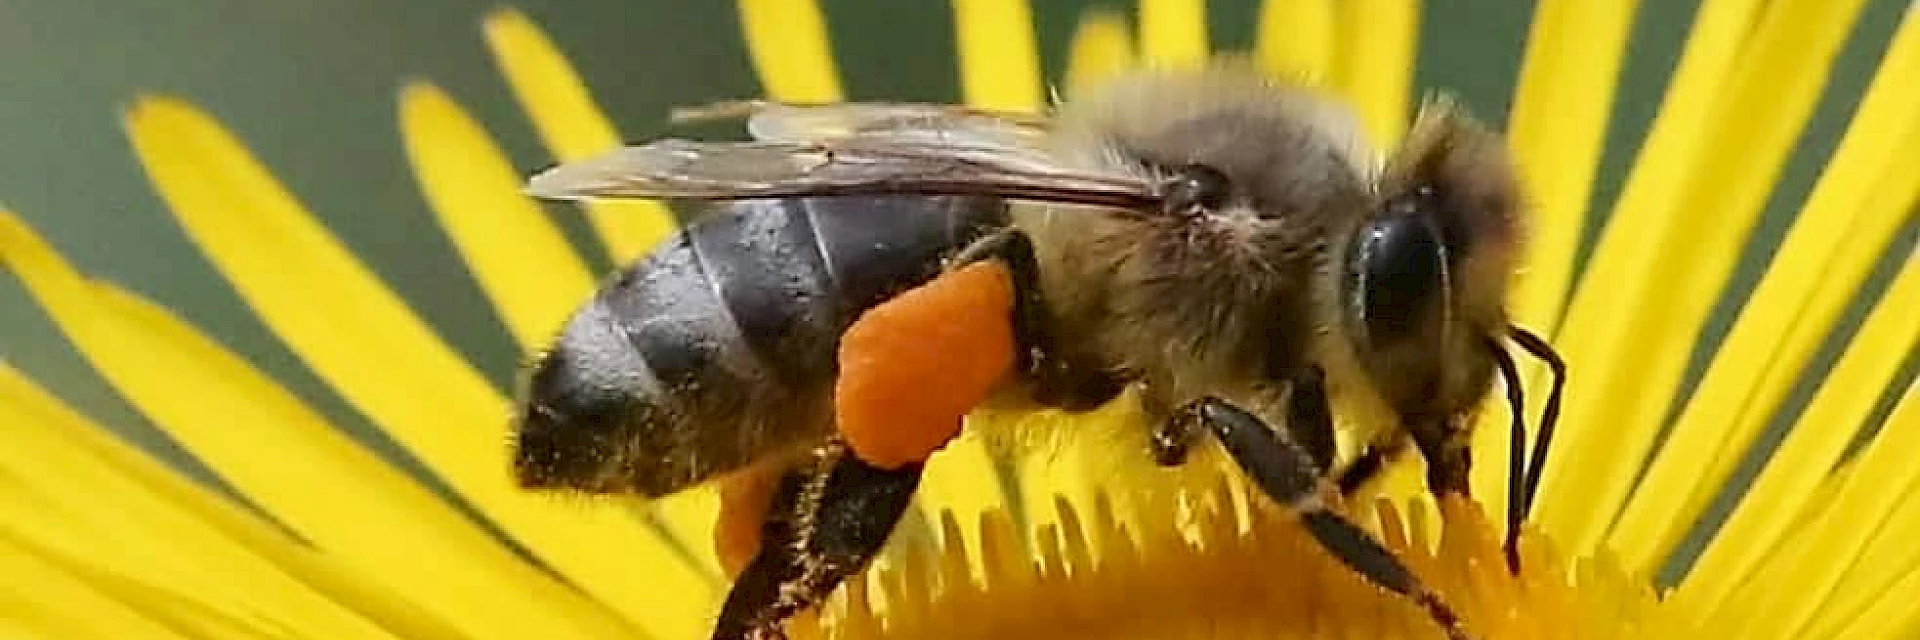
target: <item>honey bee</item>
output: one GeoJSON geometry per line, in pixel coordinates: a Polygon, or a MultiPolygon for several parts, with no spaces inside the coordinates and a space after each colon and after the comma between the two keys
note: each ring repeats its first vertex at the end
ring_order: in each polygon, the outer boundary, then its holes
{"type": "Polygon", "coordinates": [[[714,639],[779,636],[784,621],[863,569],[906,510],[925,460],[951,436],[968,404],[1013,387],[1045,406],[1084,412],[1134,387],[1152,427],[1150,455],[1174,466],[1208,433],[1273,501],[1292,512],[1331,553],[1371,581],[1418,602],[1451,637],[1468,637],[1458,616],[1380,543],[1328,505],[1335,492],[1355,490],[1409,442],[1428,460],[1433,493],[1468,493],[1468,423],[1501,372],[1514,410],[1510,531],[1525,517],[1556,410],[1565,368],[1544,341],[1510,323],[1502,304],[1523,243],[1523,197],[1502,140],[1448,100],[1429,100],[1396,150],[1377,155],[1341,104],[1233,61],[1218,61],[1195,69],[1136,71],[1040,117],[939,104],[730,102],[690,116],[744,116],[753,141],[658,140],[552,168],[531,178],[528,192],[552,199],[657,198],[706,201],[712,210],[613,279],[576,313],[525,380],[515,430],[514,470],[525,487],[662,496],[759,467],[776,469],[756,552],[740,571],[715,626],[714,639]],[[1529,471],[1525,457],[1519,381],[1507,339],[1548,362],[1556,380],[1529,471]],[[1395,418],[1357,437],[1361,450],[1340,460],[1329,397],[1366,398],[1395,418]],[[849,378],[937,405],[920,416],[852,415],[849,378]],[[889,352],[942,362],[940,375],[973,376],[952,385],[889,380],[889,352]],[[862,345],[893,344],[879,355],[848,355],[856,332],[862,345]],[[916,334],[929,328],[979,339],[946,341],[916,334]],[[1005,287],[1005,305],[968,291],[1005,287]]]}

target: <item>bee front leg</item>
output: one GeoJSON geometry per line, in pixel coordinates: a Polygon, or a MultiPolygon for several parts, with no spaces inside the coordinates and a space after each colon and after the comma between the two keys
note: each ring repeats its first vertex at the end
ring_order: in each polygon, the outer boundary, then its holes
{"type": "Polygon", "coordinates": [[[1435,419],[1404,417],[1403,421],[1415,444],[1427,463],[1429,492],[1437,499],[1453,494],[1464,496],[1470,495],[1469,477],[1471,469],[1470,438],[1455,418],[1447,417],[1435,419]]]}
{"type": "Polygon", "coordinates": [[[1149,434],[1149,448],[1155,463],[1165,467],[1179,466],[1184,463],[1200,434],[1198,429],[1191,420],[1179,419],[1161,387],[1150,382],[1142,382],[1139,386],[1139,395],[1143,411],[1147,417],[1151,430],[1149,434]]]}
{"type": "MultiPolygon", "coordinates": [[[[1470,638],[1456,612],[1435,593],[1421,583],[1399,558],[1348,518],[1331,510],[1324,497],[1333,491],[1314,462],[1314,454],[1293,438],[1292,429],[1273,430],[1252,414],[1218,398],[1207,397],[1184,405],[1176,414],[1176,418],[1202,427],[1216,436],[1230,456],[1273,501],[1292,512],[1309,533],[1336,558],[1374,584],[1405,596],[1418,603],[1452,640],[1470,638]]],[[[1315,411],[1308,393],[1299,393],[1289,403],[1289,412],[1300,418],[1310,419],[1327,414],[1315,411]]],[[[1324,393],[1318,403],[1325,407],[1324,393]]]]}
{"type": "Polygon", "coordinates": [[[740,573],[723,606],[712,636],[713,640],[742,640],[784,637],[783,624],[794,615],[821,602],[848,577],[860,573],[880,550],[907,510],[920,479],[922,467],[916,463],[886,470],[866,463],[837,440],[818,449],[813,463],[800,474],[791,474],[782,479],[770,503],[758,551],[740,573]]]}
{"type": "Polygon", "coordinates": [[[1402,435],[1381,441],[1368,444],[1357,458],[1345,469],[1341,472],[1336,483],[1344,496],[1353,496],[1366,484],[1379,476],[1386,464],[1406,449],[1407,443],[1402,435]]]}

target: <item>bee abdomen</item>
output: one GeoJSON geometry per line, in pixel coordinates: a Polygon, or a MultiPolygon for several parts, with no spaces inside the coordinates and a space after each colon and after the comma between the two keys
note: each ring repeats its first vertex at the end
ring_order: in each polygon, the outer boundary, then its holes
{"type": "Polygon", "coordinates": [[[516,468],[523,484],[661,496],[766,455],[814,444],[831,428],[830,399],[839,336],[859,312],[938,273],[942,256],[1005,222],[999,202],[981,199],[892,197],[767,200],[736,202],[688,227],[608,284],[575,316],[529,378],[517,435],[516,468]]]}

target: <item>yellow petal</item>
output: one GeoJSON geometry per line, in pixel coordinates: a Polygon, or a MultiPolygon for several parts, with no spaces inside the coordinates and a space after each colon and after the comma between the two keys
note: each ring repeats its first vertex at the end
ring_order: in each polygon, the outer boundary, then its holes
{"type": "MultiPolygon", "coordinates": [[[[1618,283],[1627,277],[1648,278],[1646,267],[1657,249],[1649,241],[1658,225],[1675,218],[1663,205],[1677,200],[1687,185],[1689,173],[1700,162],[1722,89],[1764,4],[1758,0],[1710,0],[1701,4],[1658,114],[1642,146],[1582,281],[1600,284],[1578,289],[1575,304],[1591,318],[1564,318],[1554,340],[1562,353],[1581,365],[1578,371],[1601,370],[1619,362],[1587,363],[1595,357],[1579,340],[1598,341],[1591,328],[1625,324],[1634,301],[1618,283]],[[1611,274],[1614,280],[1602,280],[1600,274],[1611,274]]],[[[1614,425],[1563,419],[1554,451],[1543,472],[1542,502],[1536,518],[1575,554],[1590,548],[1614,514],[1602,513],[1586,504],[1552,499],[1575,488],[1584,493],[1621,460],[1644,458],[1644,450],[1626,449],[1603,460],[1565,454],[1575,448],[1614,450],[1619,434],[1614,425]]]]}
{"type": "Polygon", "coordinates": [[[245,362],[159,308],[112,287],[86,282],[11,216],[0,217],[0,255],[94,367],[136,407],[241,491],[316,545],[417,598],[422,607],[458,624],[470,634],[505,637],[536,631],[583,638],[624,628],[615,620],[518,559],[439,499],[345,436],[245,362]],[[385,571],[394,566],[434,567],[417,571],[385,571]]]}
{"type": "Polygon", "coordinates": [[[520,106],[528,115],[541,139],[558,160],[575,160],[602,153],[619,144],[618,133],[597,105],[588,88],[556,45],[521,11],[501,7],[489,13],[482,24],[489,49],[520,106]]]}
{"type": "MultiPolygon", "coordinates": [[[[1675,99],[1657,120],[1646,158],[1657,151],[1679,155],[1676,166],[1652,161],[1636,166],[1557,337],[1562,353],[1584,373],[1570,378],[1564,422],[1571,427],[1559,460],[1572,451],[1610,451],[1607,461],[1645,459],[1686,365],[1689,348],[1730,273],[1781,167],[1824,88],[1832,57],[1837,54],[1862,3],[1858,0],[1785,0],[1770,4],[1709,112],[1675,99]],[[1669,118],[1686,120],[1696,130],[1663,141],[1662,126],[1669,118]],[[1726,153],[1708,144],[1737,145],[1741,153],[1726,153]],[[1663,168],[1674,174],[1649,177],[1663,168]]],[[[1629,464],[1563,464],[1548,462],[1548,495],[1580,495],[1579,499],[1542,498],[1541,521],[1576,555],[1594,548],[1623,502],[1640,467],[1629,464]]],[[[1692,78],[1685,60],[1675,85],[1692,78]]]]}
{"type": "MultiPolygon", "coordinates": [[[[272,618],[330,637],[383,637],[382,628],[409,638],[463,638],[450,624],[367,576],[358,574],[206,488],[192,482],[102,430],[10,368],[0,365],[0,423],[18,426],[0,433],[0,476],[11,473],[26,482],[0,494],[0,512],[32,493],[46,496],[33,513],[45,516],[61,510],[60,522],[47,531],[56,538],[81,540],[96,548],[126,549],[125,556],[86,555],[79,560],[96,564],[109,563],[125,572],[151,572],[180,594],[231,597],[272,618]],[[124,536],[125,531],[165,531],[162,536],[124,536]],[[102,494],[115,497],[110,502],[96,499],[102,494]]],[[[23,535],[21,528],[5,527],[11,536],[23,535]]]]}
{"type": "Polygon", "coordinates": [[[557,228],[531,199],[521,194],[522,179],[484,130],[440,89],[428,84],[414,82],[401,91],[400,104],[400,129],[410,163],[423,192],[440,223],[524,352],[541,350],[573,309],[592,294],[594,283],[585,266],[557,228]]]}
{"type": "Polygon", "coordinates": [[[1509,119],[1509,138],[1534,205],[1528,234],[1529,249],[1513,304],[1515,317],[1522,324],[1548,331],[1555,326],[1571,279],[1571,271],[1614,101],[1614,90],[1639,1],[1591,2],[1551,0],[1536,4],[1509,119]]]}
{"type": "MultiPolygon", "coordinates": [[[[106,548],[75,535],[77,529],[42,512],[28,516],[23,510],[11,509],[0,510],[0,528],[9,532],[11,540],[0,543],[0,553],[17,553],[45,563],[50,569],[64,573],[160,624],[198,636],[238,639],[273,635],[272,624],[303,622],[300,617],[278,621],[252,610],[251,598],[215,578],[201,581],[217,588],[199,591],[178,590],[172,574],[144,566],[132,550],[114,544],[112,536],[103,536],[106,548]]],[[[56,503],[34,504],[43,511],[60,509],[56,503]]],[[[374,630],[375,637],[387,636],[374,630]]],[[[174,562],[186,560],[176,555],[174,562]]]]}
{"type": "Polygon", "coordinates": [[[1255,41],[1256,56],[1260,64],[1270,72],[1300,79],[1310,84],[1322,84],[1330,78],[1336,44],[1336,9],[1334,0],[1268,0],[1262,3],[1255,41]]]}
{"type": "Polygon", "coordinates": [[[775,100],[794,102],[835,102],[843,99],[826,24],[815,0],[737,0],[737,9],[752,62],[767,96],[775,100]]]}
{"type": "MultiPolygon", "coordinates": [[[[1858,628],[1864,621],[1855,619],[1889,619],[1887,596],[1893,596],[1903,619],[1920,618],[1920,611],[1914,611],[1910,594],[1915,593],[1914,583],[1920,579],[1920,551],[1913,546],[1911,532],[1920,530],[1920,483],[1909,482],[1904,488],[1905,492],[1890,509],[1878,511],[1856,511],[1854,523],[1863,523],[1884,514],[1883,522],[1830,597],[1821,606],[1806,636],[1811,637],[1872,637],[1838,633],[1842,629],[1858,628]]],[[[1910,385],[1899,408],[1886,424],[1887,429],[1900,429],[1904,434],[1900,438],[1911,441],[1913,432],[1920,431],[1920,385],[1910,385]]],[[[1900,487],[1863,485],[1860,489],[1890,494],[1899,493],[1900,487]]],[[[1899,450],[1888,446],[1889,457],[1899,457],[1899,450]]],[[[1884,634],[1878,637],[1910,637],[1897,634],[1884,634]]]]}
{"type": "Polygon", "coordinates": [[[1072,37],[1065,74],[1065,85],[1070,96],[1079,94],[1134,65],[1133,38],[1130,26],[1123,15],[1115,11],[1096,8],[1084,11],[1072,37]]]}
{"type": "MultiPolygon", "coordinates": [[[[1683,582],[1690,604],[1711,611],[1735,591],[1789,530],[1788,526],[1842,454],[1920,339],[1920,260],[1911,259],[1866,320],[1785,439],[1683,582]]],[[[1841,540],[1830,546],[1818,546],[1822,562],[1836,579],[1845,565],[1834,560],[1845,545],[1841,540]]],[[[1821,597],[1817,585],[1802,582],[1792,590],[1796,602],[1821,597]]],[[[1898,484],[1878,487],[1867,499],[1898,499],[1898,484]]],[[[1853,536],[1862,545],[1871,526],[1831,532],[1841,536],[1853,536]]],[[[1819,532],[1843,517],[1838,510],[1813,528],[1819,532]]],[[[1780,608],[1759,608],[1773,616],[1780,608]]],[[[1810,535],[1807,530],[1797,530],[1795,536],[1810,535]]],[[[1878,470],[1863,467],[1859,474],[1878,470]]],[[[1756,591],[1765,601],[1767,591],[1756,591]]]]}
{"type": "Polygon", "coordinates": [[[29,588],[9,589],[0,594],[0,611],[5,611],[4,621],[24,635],[8,635],[4,637],[39,638],[134,638],[165,640],[186,637],[87,583],[72,573],[0,537],[0,574],[16,585],[33,585],[29,588]]]}
{"type": "Polygon", "coordinates": [[[1613,530],[1609,543],[1636,572],[1647,572],[1664,559],[1711,500],[1788,393],[1878,259],[1910,217],[1911,205],[1920,199],[1920,176],[1904,160],[1920,156],[1920,85],[1910,80],[1920,73],[1920,20],[1908,20],[1898,32],[1846,133],[1775,255],[1765,276],[1756,286],[1613,530]]]}
{"type": "Polygon", "coordinates": [[[1903,579],[1875,592],[1873,601],[1856,616],[1851,616],[1843,630],[1832,634],[1808,637],[1813,638],[1910,638],[1920,634],[1920,610],[1912,606],[1911,594],[1920,592],[1920,567],[1912,567],[1903,579]]]}
{"type": "MultiPolygon", "coordinates": [[[[1172,491],[1181,487],[1166,471],[1156,467],[1146,454],[1145,430],[1135,397],[1129,391],[1101,408],[1080,415],[1055,410],[1003,409],[994,408],[977,411],[973,417],[978,432],[995,434],[998,438],[991,450],[1017,461],[1016,514],[1027,531],[1050,525],[1065,526],[1052,519],[1062,513],[1056,506],[1057,499],[1067,499],[1075,508],[1090,508],[1094,498],[1112,500],[1103,492],[1115,477],[1143,478],[1144,491],[1172,491]]],[[[1123,500],[1117,507],[1123,511],[1136,506],[1123,500]]]]}
{"type": "Polygon", "coordinates": [[[1421,4],[1416,0],[1342,0],[1338,5],[1334,84],[1353,104],[1372,143],[1384,147],[1394,145],[1407,125],[1415,55],[1418,49],[1421,4]]]}
{"type": "MultiPolygon", "coordinates": [[[[982,425],[978,415],[968,417],[965,428],[959,436],[933,455],[926,463],[922,481],[913,500],[915,511],[899,528],[906,531],[913,522],[928,523],[930,513],[947,513],[971,520],[990,512],[1001,512],[1014,507],[1014,462],[995,455],[988,436],[998,425],[982,425]]],[[[927,532],[910,532],[895,537],[904,539],[917,538],[927,532]]],[[[970,539],[967,544],[978,544],[970,539]]]]}
{"type": "Polygon", "coordinates": [[[1140,51],[1143,62],[1157,66],[1175,66],[1200,62],[1209,55],[1206,4],[1199,0],[1139,0],[1138,13],[1140,29],[1140,51]]]}
{"type": "Polygon", "coordinates": [[[115,557],[121,554],[121,550],[104,551],[69,538],[44,536],[35,541],[20,543],[25,553],[36,557],[111,597],[134,608],[161,624],[194,637],[240,640],[280,636],[285,624],[298,622],[272,619],[250,609],[241,598],[222,598],[176,590],[165,575],[138,575],[125,571],[123,562],[94,562],[97,556],[115,557]]]}
{"type": "MultiPolygon", "coordinates": [[[[1912,448],[1893,448],[1914,445],[1917,437],[1910,425],[1888,424],[1899,429],[1880,437],[1866,455],[1854,480],[1839,493],[1829,515],[1808,529],[1795,532],[1796,541],[1805,539],[1808,552],[1773,559],[1741,587],[1744,597],[1715,607],[1714,593],[1709,589],[1683,600],[1701,613],[1711,612],[1725,620],[1746,622],[1753,630],[1739,637],[1768,638],[1794,638],[1826,603],[1875,533],[1884,531],[1911,544],[1911,529],[1902,531],[1882,529],[1895,512],[1894,506],[1913,491],[1920,476],[1911,463],[1912,448]]],[[[1908,551],[1899,558],[1885,558],[1887,567],[1913,567],[1920,554],[1908,551]]],[[[1743,537],[1726,540],[1728,546],[1756,543],[1764,547],[1768,541],[1743,537]]],[[[1873,382],[1838,375],[1828,385],[1873,382]]],[[[1717,582],[1725,578],[1724,566],[1716,566],[1711,577],[1717,582]]],[[[1920,298],[1909,298],[1906,302],[1920,306],[1920,298]]],[[[1888,346],[1866,342],[1863,347],[1888,346]]],[[[1918,397],[1910,388],[1907,399],[1918,397]]],[[[1866,399],[1867,410],[1876,398],[1866,399]]],[[[1840,390],[1838,394],[1852,394],[1851,390],[1840,390]]],[[[1913,422],[1911,417],[1902,416],[1902,421],[1913,422]]],[[[1898,578],[1900,571],[1885,577],[1898,578]]]]}
{"type": "MultiPolygon", "coordinates": [[[[1483,403],[1475,420],[1470,442],[1472,457],[1476,462],[1469,470],[1469,485],[1475,489],[1474,499],[1486,512],[1505,514],[1508,505],[1509,457],[1512,445],[1511,426],[1512,411],[1505,401],[1505,383],[1501,382],[1491,392],[1490,396],[1503,401],[1483,403]]],[[[1539,416],[1538,405],[1543,404],[1545,386],[1539,383],[1529,384],[1523,383],[1522,391],[1536,391],[1526,396],[1528,416],[1539,416]]],[[[1537,421],[1531,419],[1524,422],[1529,445],[1534,444],[1538,426],[1537,421]]],[[[1521,364],[1523,375],[1538,369],[1537,363],[1521,364]]],[[[1504,514],[1497,526],[1505,530],[1504,514]]],[[[1425,479],[1421,476],[1419,486],[1424,487],[1425,479]]]]}
{"type": "MultiPolygon", "coordinates": [[[[1827,514],[1830,510],[1835,497],[1853,475],[1857,466],[1857,459],[1848,459],[1839,465],[1821,481],[1820,485],[1808,500],[1808,507],[1797,514],[1794,522],[1791,526],[1797,529],[1809,527],[1827,514]]],[[[1775,555],[1780,555],[1784,551],[1776,550],[1775,555]]]]}
{"type": "Polygon", "coordinates": [[[954,26],[958,49],[962,93],[967,104],[992,109],[1015,111],[1034,111],[1044,106],[1039,61],[1030,8],[1025,0],[953,0],[954,26]]]}
{"type": "Polygon", "coordinates": [[[712,578],[676,554],[657,530],[649,529],[618,508],[592,508],[518,490],[509,477],[503,439],[508,422],[507,401],[326,230],[233,137],[209,117],[183,102],[153,97],[138,103],[126,117],[134,148],[155,187],[188,234],[252,309],[312,370],[503,529],[571,582],[663,637],[702,633],[704,617],[716,599],[712,578]]]}
{"type": "MultiPolygon", "coordinates": [[[[605,152],[621,144],[616,131],[596,105],[589,91],[557,47],[524,14],[512,9],[498,9],[487,16],[484,24],[487,43],[513,94],[556,159],[569,162],[605,152]]],[[[651,249],[672,232],[676,222],[667,207],[654,201],[593,202],[586,206],[588,218],[615,263],[625,263],[651,249]]]]}
{"type": "MultiPolygon", "coordinates": [[[[254,571],[258,565],[235,566],[231,575],[167,550],[177,542],[150,536],[125,536],[126,531],[159,531],[145,494],[122,494],[127,484],[54,436],[62,419],[81,420],[11,369],[0,364],[0,424],[8,425],[0,440],[0,524],[0,573],[13,588],[0,590],[0,617],[30,637],[177,637],[135,601],[72,569],[74,560],[113,566],[120,571],[179,586],[202,597],[238,600],[257,593],[273,599],[283,595],[254,571]],[[47,547],[63,545],[66,549],[100,547],[100,553],[50,558],[47,547]],[[99,500],[100,495],[115,496],[111,501],[99,500]]],[[[342,629],[329,623],[356,621],[322,598],[314,612],[315,628],[342,629]]],[[[178,545],[198,551],[201,540],[191,528],[178,545]]],[[[379,630],[361,622],[353,630],[380,638],[379,630]]]]}
{"type": "Polygon", "coordinates": [[[970,425],[959,437],[929,459],[915,501],[924,514],[947,511],[972,520],[984,513],[1003,510],[1011,505],[1009,479],[989,449],[980,430],[970,425]]]}

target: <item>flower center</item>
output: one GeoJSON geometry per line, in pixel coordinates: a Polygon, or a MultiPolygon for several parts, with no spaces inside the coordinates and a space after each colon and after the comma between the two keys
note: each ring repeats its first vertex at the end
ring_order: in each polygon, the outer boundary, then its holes
{"type": "MultiPolygon", "coordinates": [[[[819,616],[796,620],[794,638],[940,638],[944,639],[1054,637],[1130,639],[1163,638],[1439,638],[1439,630],[1416,604],[1369,584],[1327,554],[1284,511],[1249,496],[1237,480],[1228,478],[1212,488],[1162,496],[1163,503],[1138,504],[1124,516],[1103,496],[1083,506],[1056,499],[1057,520],[1037,528],[1025,544],[1005,513],[988,513],[975,531],[983,558],[969,558],[950,513],[944,517],[947,542],[939,549],[907,548],[893,554],[830,601],[819,616]]],[[[1680,619],[1658,607],[1654,591],[1599,562],[1582,565],[1573,581],[1531,530],[1524,536],[1522,573],[1514,577],[1505,570],[1499,534],[1474,504],[1450,500],[1441,507],[1437,531],[1427,507],[1382,500],[1358,516],[1464,617],[1470,631],[1480,638],[1661,637],[1660,631],[1683,631],[1680,619]]]]}

